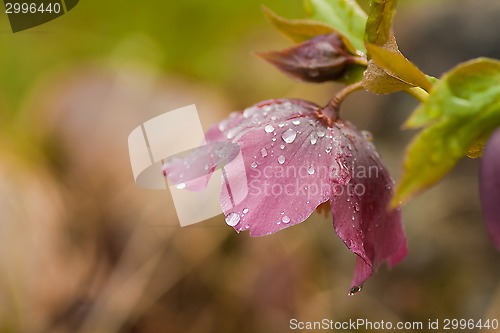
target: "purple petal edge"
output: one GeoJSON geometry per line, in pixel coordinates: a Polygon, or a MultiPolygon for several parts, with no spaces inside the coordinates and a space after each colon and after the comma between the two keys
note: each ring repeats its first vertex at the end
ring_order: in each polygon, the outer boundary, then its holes
{"type": "Polygon", "coordinates": [[[480,176],[480,189],[481,205],[484,218],[488,232],[497,250],[500,250],[500,176],[498,172],[500,171],[500,128],[492,135],[487,144],[481,161],[480,176]]]}

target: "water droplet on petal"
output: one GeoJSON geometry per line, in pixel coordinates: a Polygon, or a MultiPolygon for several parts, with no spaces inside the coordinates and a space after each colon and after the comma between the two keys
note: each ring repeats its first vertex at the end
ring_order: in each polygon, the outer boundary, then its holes
{"type": "Polygon", "coordinates": [[[228,225],[233,227],[237,225],[240,221],[240,215],[236,213],[230,213],[230,214],[226,216],[226,222],[228,225]]]}
{"type": "Polygon", "coordinates": [[[311,134],[310,141],[313,146],[314,145],[317,143],[318,139],[314,134],[312,136],[311,134]]]}
{"type": "Polygon", "coordinates": [[[369,141],[373,141],[373,136],[371,132],[363,130],[362,132],[361,132],[364,138],[369,141]]]}
{"type": "Polygon", "coordinates": [[[282,155],[280,155],[277,160],[278,160],[279,165],[280,164],[283,164],[285,161],[285,157],[282,155]]]}
{"type": "Polygon", "coordinates": [[[184,183],[179,183],[181,184],[177,184],[176,187],[178,189],[184,189],[186,188],[186,184],[184,183]]]}
{"type": "Polygon", "coordinates": [[[238,132],[240,132],[240,128],[238,127],[236,127],[231,129],[227,132],[226,137],[229,139],[231,139],[235,137],[238,132]]]}
{"type": "Polygon", "coordinates": [[[254,115],[259,109],[256,107],[252,107],[245,109],[243,112],[243,116],[244,118],[248,118],[254,115]]]}
{"type": "Polygon", "coordinates": [[[275,121],[276,119],[277,121],[277,116],[271,116],[271,120],[275,121]]]}
{"type": "Polygon", "coordinates": [[[260,152],[261,152],[261,156],[264,157],[266,157],[268,154],[267,150],[264,148],[262,148],[260,152]]]}
{"type": "Polygon", "coordinates": [[[315,172],[315,170],[313,166],[310,166],[308,169],[308,173],[309,175],[313,175],[315,172]]]}
{"type": "Polygon", "coordinates": [[[275,142],[276,140],[275,136],[274,138],[273,136],[272,141],[275,142]]]}
{"type": "Polygon", "coordinates": [[[278,127],[282,128],[286,125],[284,123],[280,123],[279,122],[278,127]]]}
{"type": "Polygon", "coordinates": [[[276,129],[271,125],[267,125],[265,128],[265,132],[270,133],[274,131],[276,129]]]}
{"type": "Polygon", "coordinates": [[[319,131],[318,133],[317,131],[317,135],[320,139],[321,138],[325,136],[325,133],[321,131],[319,131]]]}
{"type": "Polygon", "coordinates": [[[249,209],[248,208],[244,208],[246,209],[243,209],[243,213],[245,214],[248,213],[249,209]]]}
{"type": "Polygon", "coordinates": [[[281,146],[280,144],[280,149],[282,149],[282,151],[285,147],[286,146],[282,144],[281,146]]]}
{"type": "Polygon", "coordinates": [[[253,161],[251,165],[252,168],[255,168],[259,165],[255,162],[257,161],[253,161]]]}
{"type": "Polygon", "coordinates": [[[296,126],[300,125],[300,120],[294,120],[292,121],[293,125],[297,125],[296,126]]]}
{"type": "Polygon", "coordinates": [[[285,215],[285,216],[282,217],[281,221],[286,224],[288,224],[290,222],[290,218],[289,217],[285,215]]]}
{"type": "Polygon", "coordinates": [[[352,287],[348,294],[350,296],[352,296],[358,293],[362,290],[362,286],[356,286],[352,287]]]}
{"type": "Polygon", "coordinates": [[[296,131],[292,129],[288,129],[282,134],[282,138],[285,142],[290,144],[291,143],[294,141],[297,135],[297,133],[296,131]]]}

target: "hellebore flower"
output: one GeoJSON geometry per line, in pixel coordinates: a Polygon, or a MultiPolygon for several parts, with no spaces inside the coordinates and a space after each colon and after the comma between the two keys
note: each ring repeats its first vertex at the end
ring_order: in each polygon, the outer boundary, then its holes
{"type": "Polygon", "coordinates": [[[481,204],[484,218],[488,232],[498,250],[500,250],[500,178],[498,173],[500,169],[500,128],[490,138],[486,146],[481,163],[480,180],[480,188],[481,204]]]}
{"type": "MultiPolygon", "coordinates": [[[[251,236],[262,236],[271,234],[300,223],[309,217],[320,204],[329,201],[333,218],[334,230],[350,250],[358,256],[350,294],[360,291],[362,285],[384,261],[393,266],[406,256],[406,242],[399,209],[390,211],[388,206],[392,196],[394,183],[370,140],[368,132],[359,132],[350,122],[338,119],[336,107],[331,104],[322,108],[310,102],[293,99],[275,99],[256,104],[239,113],[234,113],[227,119],[209,129],[206,135],[207,142],[230,142],[238,145],[244,163],[230,163],[225,166],[221,198],[222,209],[226,216],[226,222],[238,232],[248,230],[251,236]]],[[[171,163],[164,166],[165,174],[177,174],[184,163],[171,163]]],[[[213,157],[201,154],[198,163],[213,171],[213,157]]],[[[235,151],[227,151],[220,156],[227,156],[235,151]]]]}

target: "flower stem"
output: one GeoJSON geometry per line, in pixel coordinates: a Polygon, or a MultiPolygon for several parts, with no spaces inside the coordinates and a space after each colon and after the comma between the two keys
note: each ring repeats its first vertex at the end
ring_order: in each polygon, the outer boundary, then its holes
{"type": "Polygon", "coordinates": [[[364,88],[361,81],[347,86],[341,90],[330,100],[326,106],[317,111],[317,117],[324,119],[330,127],[338,118],[339,116],[340,107],[344,100],[351,94],[359,90],[365,89],[364,88]]]}

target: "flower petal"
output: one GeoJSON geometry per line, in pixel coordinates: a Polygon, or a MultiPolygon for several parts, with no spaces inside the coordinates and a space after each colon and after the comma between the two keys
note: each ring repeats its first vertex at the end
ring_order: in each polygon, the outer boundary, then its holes
{"type": "Polygon", "coordinates": [[[480,186],[481,204],[484,218],[488,232],[498,250],[500,250],[500,178],[498,174],[500,167],[500,130],[496,130],[489,140],[486,146],[481,163],[480,182],[480,186]]]}
{"type": "Polygon", "coordinates": [[[388,206],[392,196],[394,183],[388,172],[382,164],[374,146],[358,131],[350,123],[337,122],[343,135],[339,136],[342,146],[346,146],[348,151],[353,153],[337,157],[349,171],[351,178],[348,184],[343,187],[334,188],[333,195],[330,202],[336,233],[344,242],[348,248],[358,256],[355,273],[352,283],[352,289],[360,288],[363,284],[382,263],[387,260],[390,265],[396,264],[406,256],[406,242],[401,220],[401,215],[399,210],[388,211],[388,206]]]}
{"type": "Polygon", "coordinates": [[[245,167],[243,171],[240,165],[230,163],[225,169],[227,176],[223,181],[221,200],[222,209],[226,215],[237,214],[239,222],[232,226],[238,231],[250,230],[250,236],[261,236],[271,234],[301,222],[311,215],[318,205],[329,199],[330,187],[326,181],[327,169],[323,168],[324,177],[322,177],[319,169],[322,165],[320,148],[316,132],[325,130],[320,120],[313,117],[318,106],[298,100],[276,100],[260,106],[261,111],[255,113],[249,112],[250,117],[239,125],[241,129],[235,141],[240,145],[245,167]],[[240,202],[236,202],[235,197],[242,197],[242,193],[236,194],[227,190],[228,186],[233,190],[248,188],[248,192],[240,202]],[[267,112],[266,121],[261,123],[262,112],[267,112]],[[253,127],[247,127],[246,122],[261,124],[253,127]]]}

